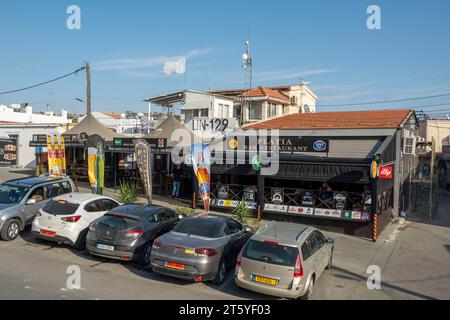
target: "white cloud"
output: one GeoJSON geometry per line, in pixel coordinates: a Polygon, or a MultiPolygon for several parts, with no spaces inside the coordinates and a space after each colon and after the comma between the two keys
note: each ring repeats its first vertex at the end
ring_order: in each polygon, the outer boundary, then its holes
{"type": "MultiPolygon", "coordinates": [[[[139,58],[126,58],[105,60],[99,61],[93,64],[93,68],[97,70],[128,70],[138,69],[153,68],[161,66],[165,63],[172,60],[176,60],[180,59],[184,57],[190,59],[202,56],[208,54],[212,50],[209,48],[204,48],[202,49],[194,49],[187,52],[186,54],[177,56],[172,56],[160,55],[151,57],[139,58]]],[[[133,74],[133,72],[128,72],[128,74],[133,74]]]]}

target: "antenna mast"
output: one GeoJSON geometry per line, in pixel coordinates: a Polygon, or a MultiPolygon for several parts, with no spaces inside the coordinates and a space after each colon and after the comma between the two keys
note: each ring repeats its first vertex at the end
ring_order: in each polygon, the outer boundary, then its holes
{"type": "MultiPolygon", "coordinates": [[[[252,71],[253,61],[250,54],[250,41],[248,40],[245,42],[246,48],[245,52],[242,55],[242,67],[244,71],[245,75],[245,82],[244,84],[246,88],[248,84],[249,91],[250,90],[251,92],[252,86],[252,71]]],[[[241,106],[241,126],[244,122],[243,120],[244,110],[244,106],[246,106],[247,105],[245,96],[243,98],[241,106]]],[[[250,115],[251,103],[251,97],[249,97],[248,102],[248,107],[249,113],[250,115]]]]}

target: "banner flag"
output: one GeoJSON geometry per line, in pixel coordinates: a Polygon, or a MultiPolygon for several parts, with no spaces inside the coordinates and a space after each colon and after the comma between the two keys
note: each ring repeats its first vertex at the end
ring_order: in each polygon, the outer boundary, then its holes
{"type": "Polygon", "coordinates": [[[92,191],[95,194],[103,194],[104,184],[104,157],[105,145],[104,139],[100,136],[96,134],[88,136],[88,176],[92,191]]]}
{"type": "Polygon", "coordinates": [[[196,176],[198,180],[200,197],[203,201],[206,212],[209,212],[210,200],[210,167],[211,159],[210,149],[206,145],[202,144],[196,144],[191,146],[191,153],[193,169],[196,176]]]}
{"type": "Polygon", "coordinates": [[[150,205],[152,202],[152,178],[151,155],[151,147],[147,141],[143,139],[134,140],[135,146],[136,163],[142,180],[144,184],[148,202],[150,205]]]}
{"type": "Polygon", "coordinates": [[[164,71],[163,69],[164,74],[168,75],[177,74],[184,74],[186,71],[186,59],[185,57],[181,58],[181,59],[173,61],[169,61],[164,64],[164,71]]]}

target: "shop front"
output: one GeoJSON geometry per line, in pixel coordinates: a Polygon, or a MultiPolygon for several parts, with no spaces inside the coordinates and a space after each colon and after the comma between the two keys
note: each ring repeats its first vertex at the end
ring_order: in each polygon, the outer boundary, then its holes
{"type": "MultiPolygon", "coordinates": [[[[257,143],[230,143],[236,136],[227,137],[225,144],[226,153],[235,152],[234,164],[213,164],[211,168],[211,207],[218,209],[231,210],[243,200],[255,215],[262,218],[294,222],[317,226],[322,229],[376,240],[379,234],[394,216],[400,195],[395,182],[403,179],[400,162],[398,156],[401,147],[402,123],[411,116],[410,111],[399,114],[391,128],[382,123],[367,124],[367,128],[348,128],[344,125],[336,124],[334,129],[329,127],[309,129],[302,129],[301,121],[284,130],[279,130],[279,135],[274,138],[260,137],[258,129],[271,129],[269,120],[264,122],[265,128],[260,128],[257,124],[249,127],[258,131],[257,143]],[[268,150],[279,153],[277,172],[267,175],[250,163],[255,156],[268,150]],[[378,166],[375,175],[372,175],[374,161],[378,166]],[[270,143],[271,139],[276,139],[276,143],[270,143]],[[242,159],[246,159],[247,163],[242,163],[242,159]]],[[[281,124],[275,123],[274,128],[283,128],[281,124]]]]}

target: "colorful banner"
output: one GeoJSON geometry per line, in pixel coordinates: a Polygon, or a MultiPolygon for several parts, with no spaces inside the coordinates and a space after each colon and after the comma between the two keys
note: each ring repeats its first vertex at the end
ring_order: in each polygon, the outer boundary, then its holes
{"type": "Polygon", "coordinates": [[[48,164],[48,169],[49,175],[54,176],[64,176],[66,173],[65,149],[64,138],[60,134],[47,134],[47,142],[48,164]]]}
{"type": "Polygon", "coordinates": [[[104,152],[105,148],[104,143],[104,139],[100,136],[95,134],[88,137],[88,176],[92,191],[95,194],[102,194],[104,186],[104,152]]]}
{"type": "Polygon", "coordinates": [[[152,179],[151,156],[151,146],[146,140],[142,139],[135,140],[135,150],[137,166],[146,191],[147,199],[149,204],[153,203],[152,202],[152,179]]]}
{"type": "Polygon", "coordinates": [[[203,144],[197,144],[191,146],[191,157],[193,168],[197,178],[199,186],[199,192],[201,200],[203,201],[206,212],[209,212],[210,202],[210,157],[211,157],[209,148],[203,144]]]}

